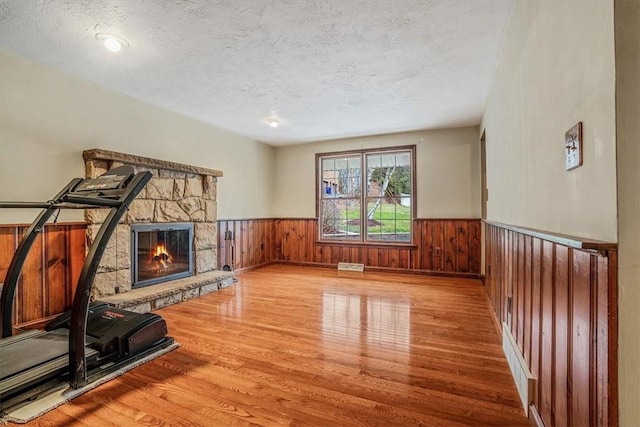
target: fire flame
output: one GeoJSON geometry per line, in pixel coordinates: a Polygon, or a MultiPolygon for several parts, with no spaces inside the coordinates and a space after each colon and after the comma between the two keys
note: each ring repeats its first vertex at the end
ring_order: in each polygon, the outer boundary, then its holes
{"type": "Polygon", "coordinates": [[[159,244],[156,248],[155,253],[152,258],[154,262],[158,263],[160,268],[167,268],[169,264],[173,262],[173,259],[166,248],[164,244],[159,244]]]}
{"type": "Polygon", "coordinates": [[[165,246],[166,245],[160,244],[156,246],[156,251],[154,255],[155,256],[159,256],[163,254],[168,256],[168,252],[165,246]]]}

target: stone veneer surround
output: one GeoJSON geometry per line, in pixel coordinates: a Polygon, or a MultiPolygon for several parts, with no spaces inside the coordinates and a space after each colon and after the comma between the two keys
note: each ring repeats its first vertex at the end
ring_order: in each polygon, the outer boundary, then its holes
{"type": "MultiPolygon", "coordinates": [[[[119,223],[105,251],[95,279],[93,294],[95,298],[131,291],[131,236],[130,223],[155,223],[194,222],[193,252],[194,260],[194,275],[216,270],[217,250],[217,219],[216,190],[217,178],[223,176],[220,171],[99,149],[83,151],[86,170],[86,177],[93,178],[101,175],[109,170],[122,165],[131,165],[136,172],[151,171],[153,177],[132,203],[128,212],[119,223]]],[[[87,223],[87,240],[90,245],[108,213],[108,209],[87,209],[84,216],[87,223]]]]}

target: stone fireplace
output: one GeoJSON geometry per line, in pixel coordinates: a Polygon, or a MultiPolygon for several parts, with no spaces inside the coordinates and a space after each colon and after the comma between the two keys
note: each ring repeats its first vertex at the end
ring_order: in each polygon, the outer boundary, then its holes
{"type": "MultiPolygon", "coordinates": [[[[138,287],[167,286],[159,285],[164,279],[156,280],[171,270],[169,280],[175,282],[186,281],[191,295],[195,286],[211,285],[212,275],[207,273],[215,271],[217,258],[216,191],[217,178],[223,176],[220,171],[99,149],[83,151],[87,177],[96,177],[113,168],[124,165],[130,165],[137,171],[150,171],[153,177],[132,203],[128,212],[122,219],[108,244],[96,276],[92,298],[104,300],[108,296],[125,294],[138,287]],[[189,231],[186,238],[183,232],[171,232],[178,228],[189,231]],[[159,248],[159,244],[164,244],[165,248],[159,248]],[[181,278],[192,276],[189,280],[181,278]],[[140,268],[142,263],[142,281],[140,268]],[[202,281],[193,280],[199,277],[202,281]]],[[[88,244],[92,243],[97,232],[107,215],[108,209],[86,209],[85,214],[88,244]]],[[[151,304],[150,309],[159,308],[151,304]]]]}

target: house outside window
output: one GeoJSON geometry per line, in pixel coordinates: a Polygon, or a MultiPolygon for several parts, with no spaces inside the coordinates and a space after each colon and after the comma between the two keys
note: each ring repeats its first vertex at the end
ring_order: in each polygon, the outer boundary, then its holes
{"type": "Polygon", "coordinates": [[[321,154],[317,154],[317,203],[320,222],[320,240],[368,243],[411,243],[412,229],[415,207],[414,195],[415,157],[415,146],[321,154]]]}

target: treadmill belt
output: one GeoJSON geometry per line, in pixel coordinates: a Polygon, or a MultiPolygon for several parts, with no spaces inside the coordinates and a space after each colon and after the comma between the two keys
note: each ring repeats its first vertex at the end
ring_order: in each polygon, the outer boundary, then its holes
{"type": "Polygon", "coordinates": [[[64,329],[59,329],[24,340],[3,348],[0,351],[0,381],[33,367],[68,354],[68,330],[64,329]]]}

